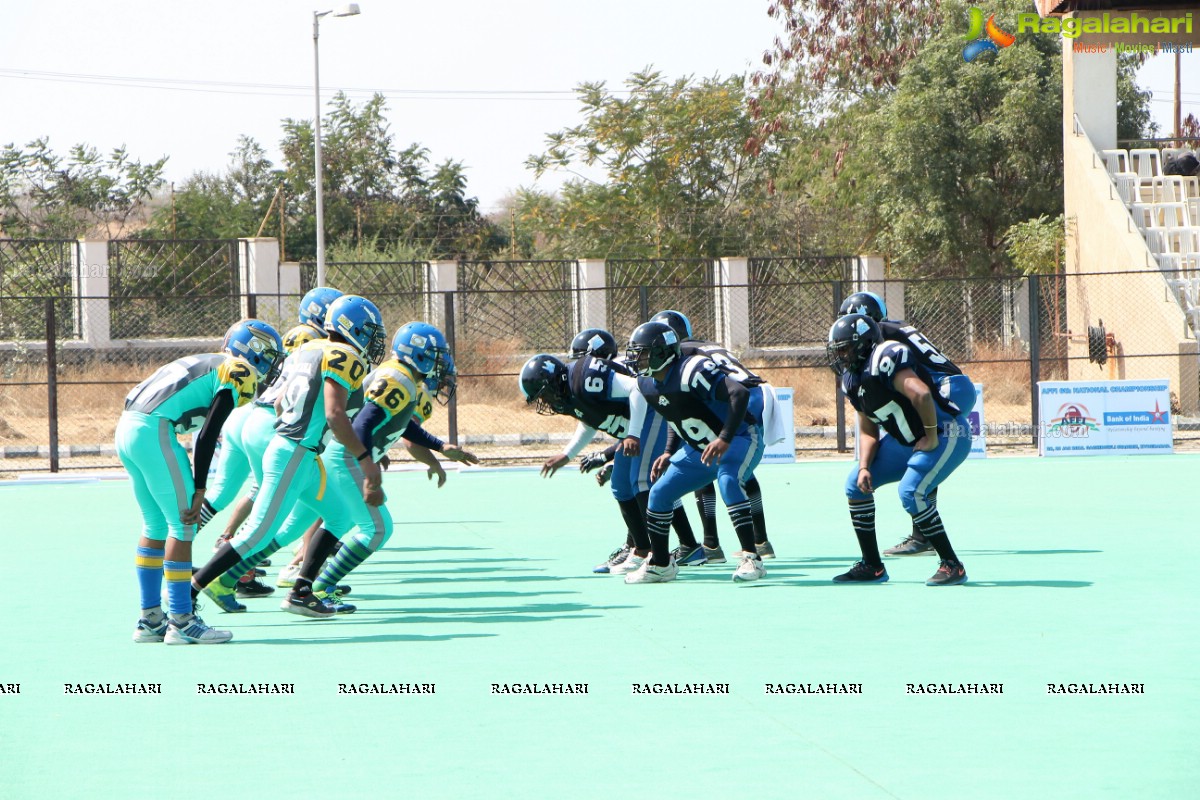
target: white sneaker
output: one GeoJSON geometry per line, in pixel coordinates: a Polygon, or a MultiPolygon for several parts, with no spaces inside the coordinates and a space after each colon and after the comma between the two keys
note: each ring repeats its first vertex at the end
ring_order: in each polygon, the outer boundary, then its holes
{"type": "Polygon", "coordinates": [[[300,566],[288,564],[281,568],[277,579],[276,586],[282,588],[290,588],[294,586],[295,580],[300,575],[300,566]]]}
{"type": "Polygon", "coordinates": [[[229,642],[232,638],[232,632],[210,628],[199,616],[193,614],[181,621],[171,620],[168,625],[164,640],[167,645],[201,644],[213,644],[229,642]]]}
{"type": "Polygon", "coordinates": [[[766,575],[766,569],[760,556],[756,555],[745,555],[738,566],[733,573],[732,578],[735,582],[746,582],[755,581],[766,575]]]}
{"type": "Polygon", "coordinates": [[[678,568],[673,558],[667,566],[656,566],[651,564],[649,560],[645,560],[639,568],[626,574],[624,580],[626,584],[670,582],[676,579],[678,572],[678,568]]]}
{"type": "Polygon", "coordinates": [[[135,643],[154,643],[163,642],[168,628],[168,619],[164,615],[159,617],[156,623],[144,617],[139,619],[132,638],[135,643]]]}
{"type": "Polygon", "coordinates": [[[621,575],[626,573],[635,571],[641,567],[646,561],[645,557],[638,556],[631,552],[624,560],[617,564],[610,567],[609,575],[621,575]]]}

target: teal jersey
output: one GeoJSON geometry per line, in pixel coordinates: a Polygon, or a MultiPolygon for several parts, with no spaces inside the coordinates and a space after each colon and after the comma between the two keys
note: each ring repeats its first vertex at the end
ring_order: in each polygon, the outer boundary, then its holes
{"type": "Polygon", "coordinates": [[[276,434],[316,452],[322,451],[329,437],[324,396],[324,384],[326,380],[332,380],[347,390],[351,396],[361,388],[366,372],[366,363],[350,346],[319,338],[306,343],[287,357],[279,380],[282,412],[275,424],[276,434]]]}
{"type": "Polygon", "coordinates": [[[222,391],[231,391],[237,408],[253,399],[257,388],[257,376],[248,361],[231,355],[219,353],[185,357],[163,366],[132,390],[126,397],[124,409],[169,419],[173,423],[176,433],[191,433],[199,430],[216,395],[222,391]]]}
{"type": "Polygon", "coordinates": [[[369,434],[373,461],[380,461],[391,447],[404,433],[410,420],[417,411],[423,385],[404,364],[393,358],[386,361],[368,375],[364,383],[365,392],[355,407],[356,412],[367,403],[378,406],[383,413],[383,419],[369,434]]]}

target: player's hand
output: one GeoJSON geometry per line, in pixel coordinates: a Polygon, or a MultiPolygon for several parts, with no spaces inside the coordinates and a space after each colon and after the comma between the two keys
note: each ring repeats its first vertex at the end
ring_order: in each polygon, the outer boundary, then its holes
{"type": "Polygon", "coordinates": [[[930,452],[938,448],[939,442],[936,432],[933,436],[922,436],[913,446],[914,450],[924,452],[930,452]]]}
{"type": "Polygon", "coordinates": [[[579,468],[581,473],[587,473],[602,467],[608,462],[603,452],[589,454],[581,460],[579,468]]]}
{"type": "Polygon", "coordinates": [[[611,476],[615,465],[607,464],[596,474],[596,480],[599,486],[603,487],[607,483],[611,476]]]}
{"type": "Polygon", "coordinates": [[[622,452],[629,457],[635,457],[639,455],[640,451],[640,441],[638,437],[632,436],[627,436],[621,443],[622,452]]]}
{"type": "Polygon", "coordinates": [[[860,468],[856,482],[858,489],[865,494],[873,494],[873,486],[871,478],[871,474],[869,470],[865,468],[860,468]]]}
{"type": "Polygon", "coordinates": [[[665,453],[654,460],[651,469],[651,480],[655,482],[666,470],[670,463],[670,456],[665,453]]]}
{"type": "Polygon", "coordinates": [[[381,484],[376,484],[364,483],[363,492],[363,498],[365,503],[370,506],[380,506],[384,504],[385,500],[385,496],[382,489],[381,484]]]}
{"type": "Polygon", "coordinates": [[[706,447],[701,456],[701,460],[704,465],[709,466],[719,463],[722,457],[729,448],[729,443],[719,438],[715,439],[706,447]]]}
{"type": "Polygon", "coordinates": [[[542,477],[551,477],[562,467],[570,461],[569,457],[564,454],[560,454],[546,460],[543,464],[541,470],[542,477]]]}
{"type": "Polygon", "coordinates": [[[445,482],[447,477],[445,471],[438,462],[435,461],[428,465],[427,475],[427,479],[433,479],[436,474],[437,480],[437,488],[441,489],[445,482]]]}
{"type": "Polygon", "coordinates": [[[189,508],[181,510],[180,517],[181,523],[185,525],[193,525],[199,523],[201,508],[204,502],[205,489],[195,489],[192,502],[189,508]]]}
{"type": "Polygon", "coordinates": [[[477,464],[481,461],[478,456],[457,446],[448,444],[443,447],[442,454],[449,460],[461,463],[477,464]]]}
{"type": "Polygon", "coordinates": [[[391,462],[389,456],[385,454],[378,463],[382,470],[384,471],[388,470],[391,462]]]}

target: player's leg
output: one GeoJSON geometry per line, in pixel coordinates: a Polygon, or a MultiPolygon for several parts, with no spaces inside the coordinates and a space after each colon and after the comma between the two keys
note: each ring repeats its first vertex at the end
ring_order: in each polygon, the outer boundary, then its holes
{"type": "Polygon", "coordinates": [[[614,550],[606,561],[593,568],[593,573],[621,575],[632,567],[636,568],[649,552],[649,540],[646,533],[644,513],[637,499],[638,491],[638,474],[645,460],[644,454],[634,457],[626,456],[619,447],[614,456],[612,473],[610,479],[610,488],[626,527],[626,540],[624,545],[614,550]],[[631,555],[637,559],[637,564],[628,563],[631,555]]]}
{"type": "Polygon", "coordinates": [[[703,545],[705,549],[707,562],[711,564],[724,563],[726,559],[720,544],[717,523],[716,507],[717,503],[717,492],[715,484],[710,484],[694,492],[695,499],[703,531],[703,545]]]}
{"type": "MultiPolygon", "coordinates": [[[[882,583],[889,579],[879,554],[875,522],[875,506],[874,493],[863,492],[858,485],[860,469],[857,463],[850,470],[845,483],[845,491],[849,506],[850,519],[863,557],[847,571],[833,578],[836,583],[882,583]]],[[[880,486],[899,481],[905,472],[913,450],[901,444],[893,437],[885,435],[880,438],[869,472],[872,487],[876,492],[880,486]]]]}
{"type": "Polygon", "coordinates": [[[135,435],[133,429],[137,424],[123,415],[117,426],[115,439],[117,454],[128,474],[142,518],[142,530],[135,556],[135,569],[139,587],[141,612],[133,637],[135,643],[162,642],[167,630],[167,618],[161,607],[161,597],[163,578],[163,565],[167,532],[166,518],[150,490],[148,481],[136,459],[135,435]]]}
{"type": "Polygon", "coordinates": [[[734,437],[717,466],[717,486],[727,507],[730,518],[741,547],[740,563],[733,573],[733,580],[741,582],[757,580],[765,574],[765,568],[755,546],[755,533],[753,513],[753,506],[745,488],[761,460],[765,447],[760,426],[751,426],[748,434],[734,437]]]}
{"type": "Polygon", "coordinates": [[[965,417],[951,417],[939,411],[939,443],[937,448],[928,452],[913,452],[907,463],[907,469],[900,483],[899,492],[902,505],[912,517],[914,525],[936,550],[939,558],[938,571],[927,581],[927,586],[959,585],[967,580],[965,569],[955,553],[944,528],[934,496],[937,487],[966,459],[970,452],[971,432],[965,417]]]}
{"type": "Polygon", "coordinates": [[[334,552],[341,537],[355,527],[350,505],[356,495],[361,502],[361,483],[352,479],[347,481],[344,471],[339,467],[337,455],[340,447],[332,453],[328,467],[321,461],[325,473],[322,487],[316,494],[315,499],[301,498],[300,502],[312,509],[322,519],[322,525],[308,543],[300,570],[292,589],[281,604],[281,609],[292,613],[314,618],[327,618],[336,612],[349,613],[355,610],[352,605],[340,603],[327,603],[325,598],[317,595],[313,590],[313,584],[326,561],[334,552]]]}
{"type": "Polygon", "coordinates": [[[386,505],[370,506],[363,501],[361,494],[363,475],[358,461],[347,451],[340,447],[342,453],[337,471],[331,470],[331,479],[336,479],[339,492],[358,531],[342,539],[342,546],[328,561],[312,585],[315,593],[331,601],[335,608],[348,605],[341,603],[341,596],[346,590],[341,588],[342,582],[349,573],[385,545],[390,538],[393,530],[393,521],[386,505]]]}
{"type": "Polygon", "coordinates": [[[704,465],[700,460],[700,452],[686,443],[672,457],[668,467],[651,488],[647,499],[646,526],[651,548],[650,557],[636,570],[627,574],[625,579],[627,583],[653,583],[673,580],[676,576],[678,569],[671,559],[669,543],[669,533],[676,501],[688,493],[712,481],[716,468],[704,465]]]}
{"type": "Polygon", "coordinates": [[[251,411],[250,405],[232,411],[222,430],[221,455],[217,463],[217,471],[200,511],[200,520],[197,529],[198,533],[217,514],[235,500],[251,470],[249,458],[242,444],[242,431],[251,411]]]}

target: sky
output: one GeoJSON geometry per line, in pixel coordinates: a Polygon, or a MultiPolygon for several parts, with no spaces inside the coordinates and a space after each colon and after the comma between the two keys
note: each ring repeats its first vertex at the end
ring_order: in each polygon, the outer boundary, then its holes
{"type": "MultiPolygon", "coordinates": [[[[340,87],[360,101],[376,90],[387,94],[392,130],[399,148],[415,142],[427,148],[434,164],[449,158],[464,163],[469,191],[490,211],[519,186],[554,190],[567,175],[548,176],[539,181],[523,165],[528,156],[542,152],[546,134],[579,123],[579,106],[571,90],[583,81],[605,81],[616,90],[630,74],[650,64],[669,77],[743,74],[756,69],[780,26],[766,15],[768,0],[605,0],[601,2],[534,0],[431,2],[363,0],[359,17],[322,18],[320,42],[322,96],[327,99],[340,87]]],[[[179,183],[195,170],[223,170],[240,134],[252,135],[277,161],[281,118],[313,118],[312,11],[335,8],[282,0],[209,0],[205,2],[41,0],[5,4],[0,26],[0,144],[22,144],[43,135],[59,153],[82,141],[106,151],[121,144],[145,162],[168,154],[167,179],[179,183]]],[[[1173,60],[1159,55],[1142,68],[1141,83],[1154,91],[1153,111],[1163,130],[1170,129],[1173,60]]],[[[1184,113],[1200,113],[1200,53],[1184,57],[1184,113]]]]}

